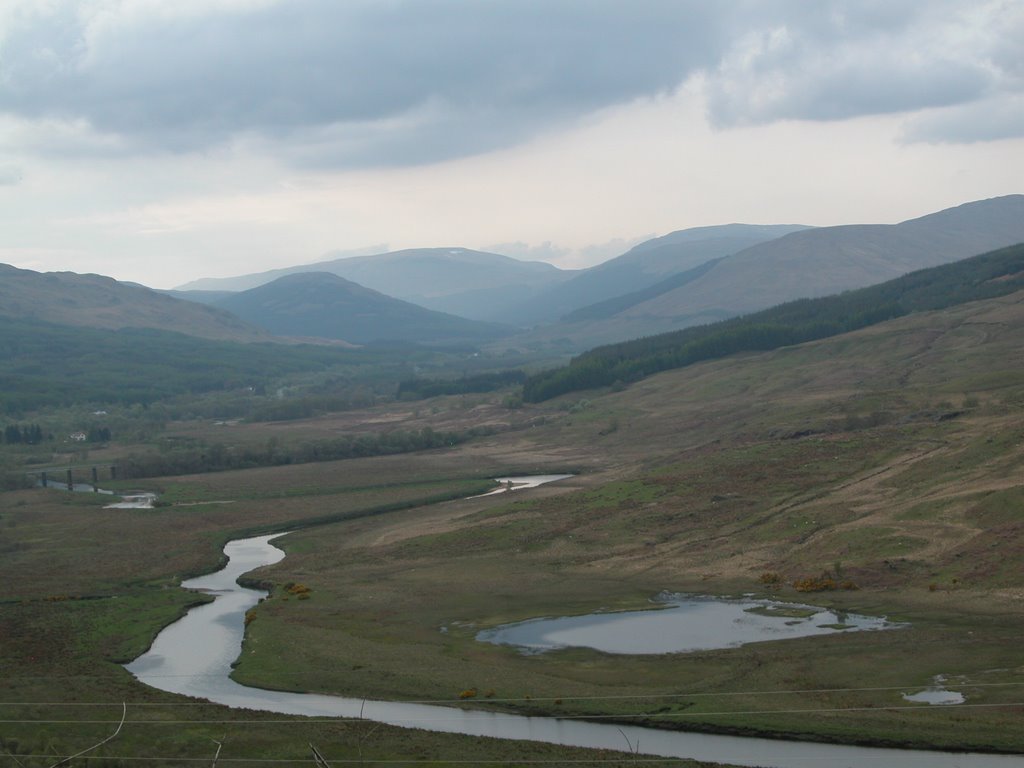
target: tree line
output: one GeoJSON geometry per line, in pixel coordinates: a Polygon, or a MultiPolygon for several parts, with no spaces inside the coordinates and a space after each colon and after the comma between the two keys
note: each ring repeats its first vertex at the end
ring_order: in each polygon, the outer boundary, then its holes
{"type": "Polygon", "coordinates": [[[488,392],[525,383],[527,376],[522,370],[506,370],[447,379],[419,377],[404,380],[398,385],[397,399],[412,400],[424,399],[437,396],[488,392]]]}
{"type": "Polygon", "coordinates": [[[378,434],[347,435],[331,439],[305,442],[289,446],[273,440],[259,446],[227,446],[221,443],[189,445],[159,453],[130,456],[119,461],[116,472],[120,479],[134,479],[231,470],[358,458],[404,453],[453,446],[475,437],[492,433],[494,429],[481,427],[460,431],[439,431],[426,427],[419,430],[395,431],[378,434]]]}
{"type": "Polygon", "coordinates": [[[49,408],[83,404],[128,406],[136,404],[148,405],[178,396],[193,396],[211,392],[254,391],[295,374],[322,374],[343,369],[376,379],[390,376],[395,383],[406,374],[410,360],[435,357],[437,353],[421,350],[397,352],[390,350],[340,348],[336,346],[215,341],[166,331],[132,328],[112,330],[64,326],[0,317],[0,358],[6,362],[0,373],[0,412],[12,417],[49,408]]]}
{"type": "Polygon", "coordinates": [[[967,302],[1005,295],[1024,288],[1024,243],[949,264],[914,272],[884,283],[823,298],[797,300],[749,315],[626,342],[599,347],[577,356],[566,366],[530,376],[523,385],[523,400],[536,403],[573,391],[633,382],[655,373],[742,352],[770,350],[838,335],[919,311],[943,309],[967,302]]]}
{"type": "Polygon", "coordinates": [[[39,424],[24,425],[10,424],[5,427],[3,433],[3,442],[10,445],[16,445],[21,444],[30,445],[34,445],[44,441],[44,439],[53,439],[52,435],[46,436],[39,424]]]}

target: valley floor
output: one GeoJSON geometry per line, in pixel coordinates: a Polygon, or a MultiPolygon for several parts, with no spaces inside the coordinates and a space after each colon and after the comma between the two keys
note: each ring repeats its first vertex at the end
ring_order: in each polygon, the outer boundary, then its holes
{"type": "MultiPolygon", "coordinates": [[[[583,758],[555,748],[504,746],[463,737],[402,733],[361,723],[313,723],[194,704],[141,687],[118,664],[142,652],[156,631],[198,598],[175,587],[181,578],[213,569],[227,538],[271,530],[295,531],[280,541],[289,557],[251,576],[273,592],[253,613],[235,678],[253,686],[384,699],[441,701],[510,711],[596,717],[674,727],[849,742],[1022,753],[1024,594],[1024,346],[1024,303],[1012,297],[901,320],[829,341],[725,360],[652,377],[624,390],[507,411],[488,396],[441,397],[416,410],[402,405],[321,421],[237,426],[238,440],[261,441],[293,433],[324,434],[360,423],[400,423],[411,428],[504,419],[503,430],[450,449],[395,456],[146,480],[168,506],[150,510],[105,510],[93,495],[37,490],[3,494],[0,512],[0,652],[6,701],[0,748],[27,766],[44,764],[25,754],[68,754],[104,738],[126,700],[134,716],[106,753],[211,758],[217,740],[234,758],[308,759],[308,743],[330,746],[333,759],[500,763],[583,758]],[[480,628],[541,616],[643,607],[661,590],[716,595],[755,593],[907,622],[906,629],[762,643],[718,651],[650,656],[617,656],[579,648],[532,655],[474,640],[480,628]],[[533,471],[575,473],[573,479],[517,495],[459,500],[491,488],[493,477],[533,471]],[[959,707],[907,703],[901,694],[922,690],[940,678],[967,697],[959,707]],[[288,585],[308,588],[301,601],[288,585]]],[[[210,426],[175,425],[183,434],[210,426]]]]}

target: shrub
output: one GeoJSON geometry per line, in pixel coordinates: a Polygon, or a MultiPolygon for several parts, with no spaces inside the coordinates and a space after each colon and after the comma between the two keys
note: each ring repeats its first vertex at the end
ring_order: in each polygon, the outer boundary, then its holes
{"type": "Polygon", "coordinates": [[[848,590],[856,590],[860,588],[851,580],[846,580],[837,583],[831,574],[827,572],[817,577],[807,577],[799,579],[793,582],[793,587],[800,592],[809,592],[832,591],[839,589],[848,590]]]}
{"type": "Polygon", "coordinates": [[[794,581],[793,585],[796,590],[800,592],[807,592],[830,591],[835,590],[837,586],[836,582],[829,576],[824,575],[817,577],[807,577],[794,581]]]}

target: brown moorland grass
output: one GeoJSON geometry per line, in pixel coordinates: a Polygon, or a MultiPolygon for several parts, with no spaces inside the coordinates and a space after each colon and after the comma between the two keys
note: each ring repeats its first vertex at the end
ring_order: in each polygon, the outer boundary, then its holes
{"type": "Polygon", "coordinates": [[[456,700],[463,689],[493,690],[505,709],[608,715],[665,710],[656,722],[850,740],[1023,750],[1016,728],[1024,681],[1016,639],[1024,628],[1020,555],[1023,522],[1014,502],[1021,494],[1024,364],[1019,343],[1022,315],[1019,297],[901,321],[837,340],[699,366],[646,380],[623,393],[584,398],[533,436],[538,444],[583,446],[606,457],[606,473],[575,493],[508,504],[425,528],[405,523],[404,514],[332,527],[282,540],[294,553],[269,572],[279,584],[299,572],[314,596],[303,603],[273,599],[260,606],[238,677],[251,684],[398,698],[456,700]],[[906,630],[761,644],[725,651],[648,658],[612,656],[582,649],[530,656],[474,641],[477,630],[512,620],[642,605],[661,589],[721,594],[767,590],[757,577],[768,570],[782,575],[775,592],[786,598],[908,621],[906,630]],[[973,703],[1005,707],[892,709],[906,704],[899,694],[926,686],[937,674],[957,679],[973,703]],[[848,582],[859,589],[808,596],[790,586],[797,580],[848,582]],[[286,656],[284,637],[309,639],[286,656]],[[618,695],[668,695],[623,704],[618,695]],[[770,692],[837,689],[885,689],[791,694],[770,692]],[[322,558],[319,548],[345,557],[322,558]]]}
{"type": "MultiPolygon", "coordinates": [[[[115,756],[162,758],[167,761],[212,759],[217,742],[225,746],[219,757],[238,765],[269,760],[309,761],[311,741],[331,760],[388,760],[397,765],[458,759],[463,764],[503,765],[506,761],[537,760],[550,762],[596,759],[616,766],[616,753],[408,731],[370,723],[320,722],[206,705],[144,687],[118,665],[144,652],[155,632],[203,597],[173,587],[183,577],[215,568],[224,539],[257,528],[288,528],[325,513],[348,514],[448,493],[476,492],[490,484],[459,476],[423,479],[398,457],[348,462],[348,482],[337,479],[334,493],[318,488],[302,496],[301,484],[283,498],[249,499],[230,504],[214,503],[245,489],[255,494],[250,473],[197,486],[194,494],[209,497],[211,502],[141,510],[106,510],[109,497],[38,490],[0,494],[0,584],[0,669],[2,673],[0,756],[27,768],[52,765],[57,757],[78,751],[112,732],[119,718],[121,701],[128,702],[128,721],[120,736],[95,754],[106,766],[127,765],[115,756]]],[[[453,505],[442,503],[418,509],[433,512],[453,505]]],[[[494,502],[478,499],[470,508],[478,509],[494,502]]],[[[304,484],[308,468],[294,468],[304,484]]],[[[277,488],[290,474],[277,473],[277,488]]]]}
{"type": "MultiPolygon", "coordinates": [[[[210,568],[228,536],[402,502],[443,485],[454,492],[500,471],[587,469],[570,483],[520,495],[399,510],[297,532],[281,540],[290,557],[257,575],[279,586],[257,610],[237,677],[267,687],[458,702],[460,691],[486,691],[471,704],[537,712],[645,717],[650,723],[833,739],[1023,751],[1018,725],[1024,671],[1019,657],[1024,579],[1021,569],[1021,437],[1024,433],[1024,314],[1019,296],[910,318],[839,339],[665,373],[613,394],[594,393],[523,410],[535,426],[482,438],[448,452],[155,480],[171,500],[205,503],[116,516],[95,507],[92,497],[53,496],[41,491],[2,495],[0,565],[8,601],[0,604],[2,667],[24,673],[4,684],[23,701],[118,699],[118,694],[171,702],[178,700],[137,686],[109,662],[141,651],[152,632],[194,598],[169,587],[178,576],[210,568]],[[626,658],[579,649],[532,656],[474,641],[477,629],[517,619],[641,606],[660,589],[720,594],[757,591],[910,622],[908,629],[773,643],[694,654],[626,658]],[[922,688],[941,673],[981,709],[908,706],[899,694],[922,688]],[[790,584],[825,573],[856,582],[859,590],[798,595],[790,584]],[[298,580],[313,589],[308,600],[285,599],[280,586],[298,580]],[[775,586],[758,580],[767,570],[781,575],[775,586]],[[47,600],[65,594],[103,599],[47,600]]],[[[204,755],[217,731],[202,725],[165,737],[168,748],[204,755]]],[[[294,755],[295,736],[270,730],[266,749],[294,755]]],[[[26,730],[34,740],[67,735],[56,726],[26,730]]],[[[345,744],[356,756],[361,735],[351,731],[345,744]]]]}

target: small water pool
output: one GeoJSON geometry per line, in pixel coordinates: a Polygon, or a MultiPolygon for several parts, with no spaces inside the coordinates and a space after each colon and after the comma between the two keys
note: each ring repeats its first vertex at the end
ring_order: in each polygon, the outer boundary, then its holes
{"type": "Polygon", "coordinates": [[[554,618],[540,618],[483,630],[476,635],[479,641],[516,646],[526,653],[536,653],[571,647],[585,647],[613,654],[664,654],[728,648],[757,642],[849,632],[886,630],[904,626],[882,618],[839,612],[812,606],[749,598],[739,599],[663,594],[656,599],[658,606],[648,610],[613,612],[554,618]]]}

